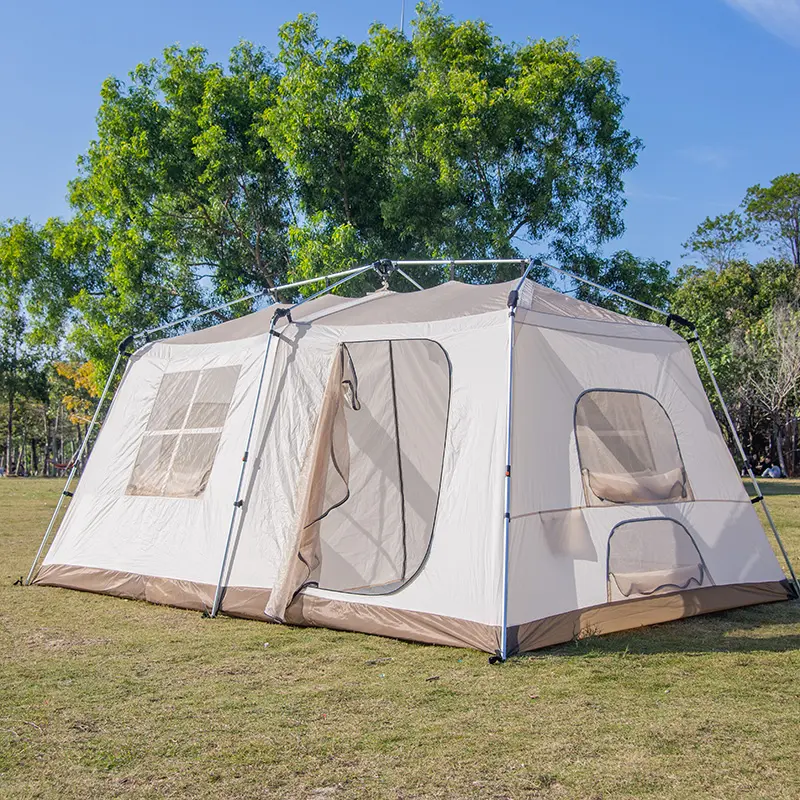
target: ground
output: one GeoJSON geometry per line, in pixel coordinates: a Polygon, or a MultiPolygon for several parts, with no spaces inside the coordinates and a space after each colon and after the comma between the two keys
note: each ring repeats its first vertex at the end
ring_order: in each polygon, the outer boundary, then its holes
{"type": "MultiPolygon", "coordinates": [[[[61,487],[55,480],[1,479],[0,496],[0,797],[5,798],[543,798],[798,798],[800,784],[800,603],[781,603],[701,617],[629,633],[587,639],[489,667],[486,654],[317,629],[297,629],[227,618],[205,619],[198,613],[53,588],[11,585],[27,570],[61,487]]],[[[800,481],[765,482],[772,509],[796,564],[800,564],[800,481]]]]}

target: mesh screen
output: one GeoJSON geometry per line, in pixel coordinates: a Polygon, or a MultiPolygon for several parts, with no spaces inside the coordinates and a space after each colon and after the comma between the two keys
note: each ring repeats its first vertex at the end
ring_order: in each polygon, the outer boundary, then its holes
{"type": "Polygon", "coordinates": [[[132,495],[163,496],[190,498],[201,495],[208,482],[222,431],[238,378],[240,366],[193,371],[166,373],[163,377],[140,446],[126,493],[132,495]]]}
{"type": "Polygon", "coordinates": [[[578,400],[575,413],[576,437],[587,502],[592,506],[607,503],[647,503],[676,502],[692,498],[673,427],[664,409],[654,398],[639,392],[603,390],[585,392],[578,400]]]}
{"type": "MultiPolygon", "coordinates": [[[[418,571],[427,553],[433,529],[443,459],[450,385],[449,362],[440,344],[425,340],[352,342],[345,345],[358,394],[358,404],[344,403],[341,420],[334,428],[332,437],[345,436],[331,451],[333,455],[345,445],[349,460],[348,495],[319,524],[320,564],[312,578],[322,588],[379,595],[399,588],[418,571]]],[[[343,383],[347,393],[354,384],[343,383]]]]}
{"type": "Polygon", "coordinates": [[[616,527],[609,538],[608,553],[608,577],[609,599],[614,600],[677,591],[711,584],[704,562],[690,534],[680,523],[670,519],[647,519],[622,523],[616,527]]]}

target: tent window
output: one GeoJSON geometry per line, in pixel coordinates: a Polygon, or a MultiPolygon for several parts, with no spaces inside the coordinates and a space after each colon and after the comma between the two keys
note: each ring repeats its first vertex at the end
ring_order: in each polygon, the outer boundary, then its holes
{"type": "Polygon", "coordinates": [[[431,340],[400,340],[345,343],[338,353],[344,364],[337,377],[341,382],[341,412],[330,434],[330,452],[323,502],[313,514],[318,533],[314,567],[308,581],[326,589],[363,594],[385,594],[399,589],[419,571],[427,554],[433,532],[443,464],[450,394],[450,365],[444,349],[431,340]]]}
{"type": "Polygon", "coordinates": [[[204,370],[167,373],[163,376],[140,446],[126,493],[130,495],[161,496],[192,498],[200,496],[205,489],[212,469],[221,434],[230,406],[240,369],[238,365],[204,370]]]}
{"type": "Polygon", "coordinates": [[[621,522],[612,531],[608,545],[608,597],[610,601],[674,592],[713,584],[705,564],[693,539],[684,526],[674,520],[665,517],[621,522]]]}
{"type": "Polygon", "coordinates": [[[585,495],[589,506],[626,503],[667,503],[691,500],[692,496],[673,426],[665,410],[653,397],[641,392],[599,389],[585,392],[577,400],[575,412],[575,432],[585,495]]]}

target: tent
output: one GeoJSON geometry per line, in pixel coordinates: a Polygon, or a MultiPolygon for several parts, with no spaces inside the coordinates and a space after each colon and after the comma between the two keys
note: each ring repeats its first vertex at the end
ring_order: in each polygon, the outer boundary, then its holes
{"type": "Polygon", "coordinates": [[[505,284],[469,285],[453,281],[417,293],[382,290],[355,299],[326,293],[295,306],[278,305],[199,331],[146,343],[131,355],[83,476],[34,582],[255,619],[362,632],[484,650],[500,658],[589,634],[617,631],[723,609],[787,599],[796,591],[779,566],[712,412],[686,339],[669,326],[625,317],[522,278],[505,284]]]}

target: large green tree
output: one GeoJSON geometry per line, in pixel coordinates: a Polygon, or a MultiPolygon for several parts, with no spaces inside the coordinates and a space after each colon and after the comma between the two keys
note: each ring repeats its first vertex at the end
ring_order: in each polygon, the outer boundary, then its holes
{"type": "MultiPolygon", "coordinates": [[[[515,256],[531,247],[557,253],[581,245],[593,247],[622,232],[623,174],[635,165],[640,143],[621,125],[624,104],[615,63],[601,58],[582,59],[567,40],[535,41],[515,46],[500,41],[482,21],[455,22],[434,4],[420,4],[411,37],[376,24],[363,44],[321,37],[314,16],[302,16],[281,28],[278,60],[283,72],[276,103],[264,113],[264,132],[294,177],[303,224],[311,221],[322,236],[360,242],[360,249],[378,256],[493,257],[515,256]]],[[[484,272],[461,277],[488,280],[496,275],[484,272]]],[[[318,270],[342,266],[317,264],[318,270]]]]}

